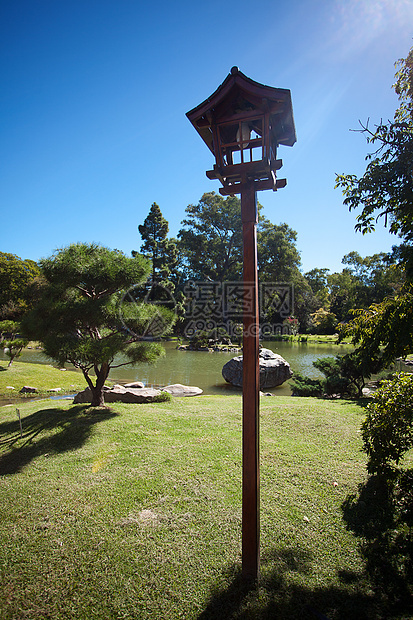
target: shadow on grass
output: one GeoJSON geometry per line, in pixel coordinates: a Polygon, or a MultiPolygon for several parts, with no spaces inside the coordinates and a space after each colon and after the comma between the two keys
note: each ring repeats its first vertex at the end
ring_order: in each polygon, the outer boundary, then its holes
{"type": "MultiPolygon", "coordinates": [[[[370,572],[368,562],[365,572],[361,573],[339,570],[332,577],[335,583],[329,587],[307,588],[300,577],[313,573],[311,554],[301,549],[274,549],[272,553],[261,560],[261,576],[258,584],[244,581],[239,567],[232,567],[227,570],[220,580],[228,585],[213,590],[205,609],[198,615],[198,620],[267,620],[271,619],[284,620],[378,620],[403,619],[412,618],[412,599],[402,596],[392,597],[384,586],[386,576],[378,583],[370,572]]],[[[382,548],[383,560],[386,554],[386,549],[382,548]]]]}
{"type": "Polygon", "coordinates": [[[232,567],[223,577],[230,584],[225,588],[213,592],[203,612],[198,616],[198,620],[248,620],[252,619],[303,620],[376,620],[381,617],[378,613],[378,602],[373,593],[367,594],[358,584],[362,579],[361,575],[345,571],[338,572],[336,579],[339,585],[311,589],[299,584],[300,578],[291,583],[290,575],[306,575],[312,572],[310,554],[301,549],[279,549],[272,552],[270,556],[261,559],[261,577],[258,584],[244,581],[239,568],[232,567]]]}
{"type": "Polygon", "coordinates": [[[0,458],[0,475],[5,475],[17,473],[39,455],[58,453],[80,448],[86,441],[90,435],[94,424],[118,415],[109,409],[93,409],[85,405],[78,405],[66,410],[58,408],[52,408],[42,409],[22,419],[22,437],[20,433],[20,425],[16,415],[16,421],[7,422],[0,424],[0,448],[4,451],[0,458]]]}
{"type": "Polygon", "coordinates": [[[359,486],[358,493],[348,496],[342,506],[344,519],[347,524],[347,528],[360,538],[360,551],[366,562],[366,574],[374,590],[393,607],[400,610],[402,618],[413,618],[413,470],[407,470],[394,476],[394,478],[375,475],[371,476],[359,486]]]}
{"type": "Polygon", "coordinates": [[[371,403],[373,399],[370,397],[360,397],[352,400],[353,403],[363,409],[365,409],[369,403],[371,403]]]}

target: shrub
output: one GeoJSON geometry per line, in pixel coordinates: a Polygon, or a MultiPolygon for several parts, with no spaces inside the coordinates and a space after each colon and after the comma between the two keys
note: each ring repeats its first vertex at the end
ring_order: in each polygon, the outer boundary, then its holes
{"type": "Polygon", "coordinates": [[[382,368],[382,361],[379,359],[372,358],[360,350],[356,350],[345,355],[338,355],[334,358],[330,357],[317,360],[312,364],[326,376],[325,388],[326,394],[333,394],[335,393],[361,397],[363,388],[365,384],[365,380],[371,376],[371,374],[376,373],[382,368]]]}
{"type": "Polygon", "coordinates": [[[203,349],[208,347],[209,337],[209,332],[201,331],[202,332],[198,332],[191,337],[189,343],[190,341],[190,347],[192,350],[196,350],[203,349]]]}
{"type": "Polygon", "coordinates": [[[323,373],[326,379],[321,380],[315,380],[299,374],[295,374],[293,381],[290,385],[293,391],[293,395],[302,396],[321,396],[322,394],[331,395],[337,394],[352,397],[356,396],[360,397],[365,383],[365,378],[371,375],[372,371],[376,371],[380,366],[371,360],[367,362],[363,357],[356,352],[341,356],[320,358],[313,362],[313,366],[323,373]]]}
{"type": "Polygon", "coordinates": [[[155,396],[154,397],[152,402],[159,403],[166,402],[170,402],[173,398],[171,394],[169,392],[161,391],[161,393],[155,396]]]}
{"type": "Polygon", "coordinates": [[[292,390],[292,395],[295,396],[314,397],[318,397],[322,395],[324,388],[322,380],[314,379],[295,372],[293,381],[289,384],[292,390]]]}
{"type": "Polygon", "coordinates": [[[295,374],[293,381],[290,385],[293,391],[293,395],[302,396],[321,396],[322,394],[331,395],[337,394],[352,397],[356,396],[361,397],[366,378],[370,376],[373,372],[377,372],[381,367],[380,361],[368,359],[357,351],[344,355],[338,355],[334,357],[319,358],[313,362],[313,366],[323,373],[326,379],[321,380],[315,380],[299,374],[295,374]]]}
{"type": "Polygon", "coordinates": [[[321,308],[311,315],[311,325],[310,329],[311,333],[320,334],[325,334],[330,335],[335,333],[336,327],[338,322],[335,314],[327,311],[321,308]]]}
{"type": "Polygon", "coordinates": [[[194,334],[189,340],[189,348],[192,350],[203,350],[210,347],[214,347],[221,344],[228,346],[234,346],[232,343],[227,331],[223,328],[216,328],[209,331],[199,331],[194,334]]]}
{"type": "Polygon", "coordinates": [[[368,455],[369,459],[367,467],[370,473],[381,473],[394,467],[393,463],[397,466],[402,458],[409,449],[413,447],[413,375],[405,373],[395,374],[391,380],[384,381],[373,396],[374,400],[367,407],[367,415],[362,427],[363,449],[368,455]]]}

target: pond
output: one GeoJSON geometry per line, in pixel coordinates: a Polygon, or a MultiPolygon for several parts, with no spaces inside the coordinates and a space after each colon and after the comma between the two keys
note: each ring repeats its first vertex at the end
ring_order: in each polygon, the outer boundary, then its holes
{"type": "MultiPolygon", "coordinates": [[[[139,364],[134,367],[122,367],[111,371],[110,380],[117,382],[131,382],[137,380],[141,381],[147,386],[154,387],[177,383],[201,387],[205,394],[228,394],[241,393],[240,389],[234,388],[225,382],[221,373],[223,365],[233,357],[240,354],[233,352],[194,352],[177,350],[176,343],[171,341],[163,343],[167,354],[153,365],[139,364]]],[[[293,372],[298,372],[316,378],[324,376],[313,367],[312,362],[318,358],[332,356],[350,351],[353,347],[346,345],[339,345],[287,342],[263,342],[262,345],[281,355],[290,365],[293,372]]],[[[36,363],[51,363],[39,350],[24,350],[20,361],[36,363]]],[[[267,391],[282,395],[291,395],[291,390],[287,382],[282,385],[267,391]]],[[[5,360],[4,353],[0,351],[0,360],[5,360]]]]}

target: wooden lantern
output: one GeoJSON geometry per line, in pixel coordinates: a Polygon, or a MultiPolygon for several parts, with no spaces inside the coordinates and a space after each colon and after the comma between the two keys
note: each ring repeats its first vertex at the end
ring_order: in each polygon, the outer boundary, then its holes
{"type": "Polygon", "coordinates": [[[206,172],[209,179],[220,179],[222,186],[219,191],[223,195],[241,194],[241,210],[243,233],[243,282],[244,296],[249,302],[243,313],[243,441],[242,512],[242,574],[249,579],[257,579],[259,574],[259,540],[260,536],[259,511],[259,315],[258,298],[257,239],[258,214],[257,209],[257,191],[285,187],[286,179],[276,180],[276,171],[282,167],[282,161],[277,159],[277,149],[279,145],[292,146],[296,140],[290,91],[266,86],[251,80],[234,67],[225,80],[210,97],[186,115],[213,154],[216,162],[212,170],[206,172]]]}
{"type": "Polygon", "coordinates": [[[230,195],[241,193],[246,186],[251,187],[252,182],[256,191],[271,189],[276,190],[286,185],[286,179],[276,180],[276,171],[282,167],[282,161],[277,158],[277,149],[279,145],[291,146],[296,142],[296,138],[290,90],[266,86],[252,80],[243,74],[237,67],[233,67],[225,80],[211,96],[198,106],[187,113],[188,118],[213,154],[216,161],[214,168],[206,173],[209,179],[219,179],[223,187],[219,190],[222,195],[230,195]]]}

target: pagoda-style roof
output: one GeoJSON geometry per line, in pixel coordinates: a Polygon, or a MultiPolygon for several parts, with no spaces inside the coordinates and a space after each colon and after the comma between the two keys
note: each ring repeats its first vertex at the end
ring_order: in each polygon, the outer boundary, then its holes
{"type": "Polygon", "coordinates": [[[216,91],[202,103],[190,111],[186,115],[213,154],[214,150],[212,124],[219,124],[240,119],[255,118],[259,115],[269,114],[271,121],[271,140],[278,144],[292,146],[296,141],[295,127],[294,123],[290,90],[271,87],[256,82],[244,75],[237,67],[233,67],[230,73],[216,91]]]}

